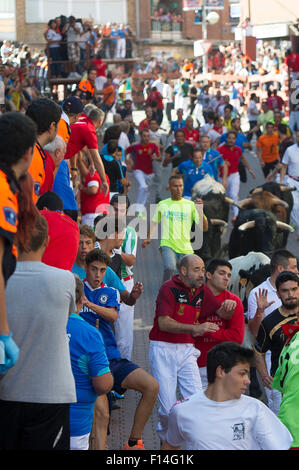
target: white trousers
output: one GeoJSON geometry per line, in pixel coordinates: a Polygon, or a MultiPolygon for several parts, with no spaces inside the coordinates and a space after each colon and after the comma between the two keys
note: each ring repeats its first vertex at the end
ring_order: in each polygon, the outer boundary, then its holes
{"type": "Polygon", "coordinates": [[[138,186],[138,191],[137,195],[136,204],[137,210],[143,212],[148,198],[149,192],[149,188],[152,182],[153,176],[154,178],[154,173],[148,174],[147,174],[140,170],[134,170],[134,176],[137,182],[138,186]]]}
{"type": "MultiPolygon", "coordinates": [[[[228,176],[227,181],[227,190],[226,192],[228,197],[232,199],[237,202],[239,199],[240,181],[240,177],[239,172],[235,172],[228,176]]],[[[237,216],[239,211],[237,207],[232,205],[232,209],[233,217],[237,216]]]]}
{"type": "Polygon", "coordinates": [[[115,54],[115,58],[125,58],[126,54],[126,39],[124,38],[119,38],[121,39],[117,39],[115,54]]]}
{"type": "Polygon", "coordinates": [[[90,213],[83,215],[81,220],[81,224],[85,224],[88,225],[93,228],[94,226],[94,219],[99,215],[101,215],[98,213],[90,213]]]}
{"type": "Polygon", "coordinates": [[[296,187],[296,191],[292,191],[293,201],[293,208],[291,213],[290,222],[296,226],[296,231],[298,236],[299,234],[299,183],[288,176],[286,178],[286,184],[290,187],[296,187]]]}
{"type": "MultiPolygon", "coordinates": [[[[117,346],[123,359],[131,360],[132,354],[133,345],[134,327],[134,306],[127,305],[122,302],[120,305],[119,315],[118,318],[114,324],[115,338],[116,338],[117,346]]],[[[126,281],[122,281],[130,293],[132,289],[134,284],[134,280],[133,278],[126,281]]]]}
{"type": "Polygon", "coordinates": [[[89,439],[90,433],[80,436],[71,436],[70,441],[70,450],[89,450],[89,439]]]}
{"type": "Polygon", "coordinates": [[[158,398],[160,402],[160,407],[158,411],[159,421],[157,427],[157,432],[161,440],[165,440],[168,424],[168,416],[172,407],[177,401],[177,384],[184,399],[202,389],[201,380],[197,360],[201,352],[191,344],[176,344],[159,341],[150,341],[149,350],[149,361],[153,377],[159,382],[159,391],[158,398]]]}

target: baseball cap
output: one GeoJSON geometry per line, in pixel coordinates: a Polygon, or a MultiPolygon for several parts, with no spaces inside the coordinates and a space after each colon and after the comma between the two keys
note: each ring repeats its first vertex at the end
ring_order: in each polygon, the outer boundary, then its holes
{"type": "Polygon", "coordinates": [[[77,114],[82,112],[83,110],[83,105],[79,97],[75,96],[71,96],[64,101],[63,105],[63,109],[66,113],[71,114],[77,114]]]}

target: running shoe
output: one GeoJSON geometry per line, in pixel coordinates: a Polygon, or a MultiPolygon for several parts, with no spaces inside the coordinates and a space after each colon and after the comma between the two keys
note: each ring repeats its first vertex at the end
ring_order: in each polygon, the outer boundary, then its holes
{"type": "Polygon", "coordinates": [[[136,445],[135,445],[131,447],[128,445],[128,441],[125,445],[122,450],[145,450],[144,444],[143,444],[142,440],[138,440],[136,445]]]}

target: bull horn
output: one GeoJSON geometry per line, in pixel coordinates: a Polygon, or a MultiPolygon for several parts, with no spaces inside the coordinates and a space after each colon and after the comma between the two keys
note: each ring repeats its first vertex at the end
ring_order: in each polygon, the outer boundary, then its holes
{"type": "Polygon", "coordinates": [[[297,189],[294,187],[290,187],[286,185],[282,185],[281,183],[280,188],[280,190],[284,192],[285,191],[294,191],[297,189]]]}
{"type": "Polygon", "coordinates": [[[256,194],[263,191],[263,188],[256,188],[250,192],[252,193],[250,194],[256,194]]]}
{"type": "Polygon", "coordinates": [[[279,229],[283,230],[287,230],[292,233],[293,231],[294,233],[294,228],[290,225],[280,221],[276,221],[276,224],[279,229]]]}
{"type": "Polygon", "coordinates": [[[228,197],[229,196],[225,196],[225,201],[229,204],[231,204],[239,208],[240,209],[241,207],[238,202],[234,201],[233,199],[228,197]]]}
{"type": "Polygon", "coordinates": [[[287,209],[289,208],[289,204],[285,201],[278,199],[279,200],[274,200],[274,205],[280,205],[287,209]]]}
{"type": "Polygon", "coordinates": [[[238,227],[238,230],[243,231],[248,230],[246,229],[254,228],[255,224],[255,223],[254,219],[253,221],[249,221],[244,223],[238,227]]]}
{"type": "Polygon", "coordinates": [[[246,205],[250,202],[252,202],[252,198],[250,197],[248,198],[243,199],[245,200],[239,201],[239,204],[242,208],[245,204],[246,205]]]}
{"type": "Polygon", "coordinates": [[[228,225],[227,222],[223,221],[225,220],[219,219],[210,219],[210,223],[213,225],[218,226],[216,225],[221,225],[226,227],[228,225]]]}

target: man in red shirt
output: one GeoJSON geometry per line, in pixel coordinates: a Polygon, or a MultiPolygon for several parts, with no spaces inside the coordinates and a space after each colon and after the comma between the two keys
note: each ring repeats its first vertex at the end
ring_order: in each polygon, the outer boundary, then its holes
{"type": "MultiPolygon", "coordinates": [[[[84,183],[82,187],[80,192],[81,206],[81,210],[82,218],[81,223],[94,227],[94,220],[99,214],[108,214],[108,209],[110,197],[110,193],[109,191],[105,197],[103,190],[100,190],[101,184],[101,180],[99,176],[97,171],[94,172],[88,171],[84,179],[84,183]]],[[[109,179],[106,174],[107,183],[109,184],[109,179]]]]}
{"type": "Polygon", "coordinates": [[[156,115],[159,126],[160,126],[163,120],[163,112],[164,106],[163,101],[163,97],[156,87],[153,87],[146,101],[146,104],[148,104],[157,109],[156,110],[157,115],[156,115]]]}
{"type": "Polygon", "coordinates": [[[100,127],[105,119],[105,113],[93,104],[89,104],[84,108],[84,112],[78,120],[78,121],[71,125],[71,133],[66,152],[65,159],[73,158],[71,167],[76,167],[76,155],[85,147],[87,147],[90,158],[101,179],[101,188],[106,196],[109,190],[109,189],[106,179],[104,166],[98,151],[98,141],[96,129],[100,127]]]}
{"type": "Polygon", "coordinates": [[[134,144],[128,147],[126,151],[126,154],[131,156],[127,160],[127,170],[130,171],[134,170],[134,176],[138,184],[138,191],[136,203],[137,211],[138,215],[143,218],[145,210],[145,205],[148,199],[149,187],[154,176],[153,164],[153,160],[161,161],[162,159],[159,149],[155,143],[150,143],[150,135],[149,130],[145,129],[140,131],[140,136],[141,140],[139,144],[134,144]]]}
{"type": "Polygon", "coordinates": [[[191,144],[194,148],[198,146],[199,144],[200,135],[199,130],[194,128],[193,125],[193,119],[190,115],[186,120],[186,125],[183,129],[186,138],[185,142],[191,144]]]}
{"type": "Polygon", "coordinates": [[[158,411],[159,421],[157,428],[160,439],[164,440],[167,429],[169,411],[177,400],[176,395],[177,385],[179,385],[182,396],[186,398],[202,389],[197,359],[200,353],[194,347],[195,338],[203,335],[208,332],[217,332],[219,328],[215,323],[206,321],[205,318],[217,311],[221,311],[221,305],[217,298],[203,285],[205,270],[203,259],[194,254],[182,256],[179,262],[177,274],[163,284],[159,291],[156,302],[156,308],[153,328],[150,332],[149,360],[153,377],[159,382],[159,393],[158,397],[161,405],[158,411]],[[202,318],[201,324],[197,321],[202,318]]]}
{"type": "Polygon", "coordinates": [[[42,262],[50,266],[71,271],[77,255],[80,238],[80,233],[77,223],[68,216],[63,213],[63,203],[61,199],[56,193],[48,191],[41,196],[36,204],[41,213],[47,219],[49,230],[49,243],[45,250],[42,258],[42,262]]]}
{"type": "Polygon", "coordinates": [[[197,360],[198,365],[200,369],[200,373],[203,389],[208,386],[206,367],[207,354],[215,345],[225,341],[229,341],[242,344],[244,338],[245,326],[243,305],[239,297],[233,294],[227,290],[230,281],[232,266],[227,260],[219,259],[214,259],[209,264],[206,270],[206,285],[221,305],[221,309],[226,313],[227,319],[221,318],[218,313],[214,312],[209,315],[203,320],[199,317],[199,323],[206,322],[211,322],[218,325],[219,329],[217,331],[205,332],[202,336],[198,336],[195,341],[195,346],[201,353],[197,360]]]}
{"type": "Polygon", "coordinates": [[[145,109],[146,118],[140,122],[138,127],[140,131],[144,129],[149,129],[149,122],[153,117],[153,111],[151,106],[149,104],[145,109]]]}
{"type": "MultiPolygon", "coordinates": [[[[256,177],[254,172],[250,167],[246,159],[242,153],[241,147],[235,146],[236,137],[236,133],[233,131],[229,131],[227,134],[227,143],[220,146],[216,149],[221,155],[224,161],[228,162],[227,190],[227,196],[237,202],[239,198],[240,181],[240,177],[238,167],[240,159],[241,159],[244,165],[252,176],[254,178],[256,177]]],[[[236,206],[232,206],[233,217],[236,217],[238,213],[238,209],[236,206]]]]}

